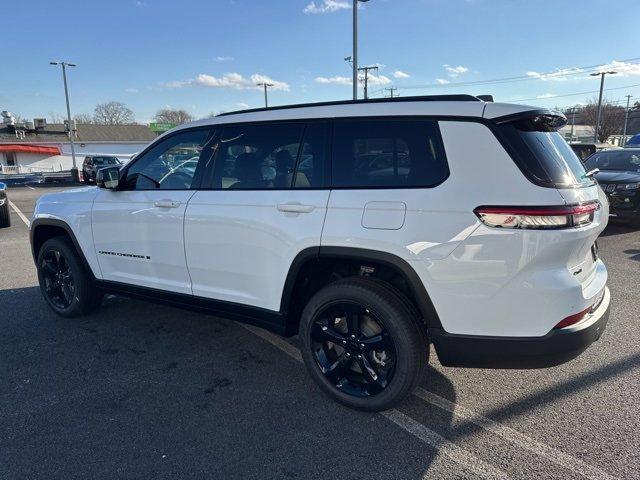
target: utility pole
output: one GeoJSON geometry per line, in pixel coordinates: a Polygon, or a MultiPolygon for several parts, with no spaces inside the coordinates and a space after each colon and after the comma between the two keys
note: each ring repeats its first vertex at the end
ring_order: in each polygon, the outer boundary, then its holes
{"type": "Polygon", "coordinates": [[[631,95],[626,95],[627,100],[625,112],[624,126],[621,144],[620,146],[624,147],[626,140],[627,125],[628,121],[629,109],[631,95]]]}
{"type": "Polygon", "coordinates": [[[364,100],[368,99],[368,79],[369,71],[374,70],[377,72],[379,67],[377,66],[366,66],[368,67],[364,67],[358,68],[358,71],[363,71],[364,73],[364,100]]]}
{"type": "Polygon", "coordinates": [[[262,86],[264,88],[264,92],[265,108],[268,108],[268,100],[267,89],[274,86],[274,84],[263,82],[264,83],[259,83],[255,84],[258,86],[262,86]]]}
{"type": "Polygon", "coordinates": [[[358,22],[358,2],[366,2],[370,0],[353,0],[353,43],[352,60],[353,64],[352,71],[353,95],[353,100],[357,100],[358,92],[358,22]]]}
{"type": "Polygon", "coordinates": [[[598,143],[598,137],[600,126],[601,120],[602,106],[603,94],[604,80],[606,75],[608,74],[612,75],[618,73],[614,71],[608,71],[606,72],[593,73],[589,76],[599,76],[601,77],[597,115],[596,126],[594,134],[594,143],[598,143]]]}
{"type": "Polygon", "coordinates": [[[574,135],[575,117],[576,108],[574,105],[572,108],[572,119],[570,135],[570,143],[573,142],[574,135]]]}
{"type": "Polygon", "coordinates": [[[72,156],[72,176],[75,181],[79,181],[78,168],[77,168],[75,152],[74,139],[75,129],[74,131],[71,117],[67,82],[66,71],[66,67],[76,67],[76,64],[62,61],[50,62],[49,63],[56,66],[61,65],[62,70],[65,94],[69,137],[72,156]]]}
{"type": "Polygon", "coordinates": [[[398,90],[397,89],[396,87],[388,87],[390,88],[385,88],[386,91],[387,89],[390,93],[390,98],[394,98],[394,91],[398,90]]]}

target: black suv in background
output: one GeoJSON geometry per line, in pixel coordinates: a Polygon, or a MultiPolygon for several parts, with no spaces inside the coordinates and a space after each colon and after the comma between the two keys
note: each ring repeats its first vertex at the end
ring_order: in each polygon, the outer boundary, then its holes
{"type": "Polygon", "coordinates": [[[627,148],[619,150],[611,150],[598,152],[590,156],[584,163],[587,170],[599,169],[595,176],[597,180],[609,199],[611,217],[631,220],[635,223],[640,223],[640,148],[627,148]]]}
{"type": "Polygon", "coordinates": [[[116,165],[120,165],[121,163],[117,157],[100,155],[101,156],[86,156],[84,160],[82,168],[83,182],[86,183],[95,183],[97,169],[98,170],[105,167],[116,165]]]}

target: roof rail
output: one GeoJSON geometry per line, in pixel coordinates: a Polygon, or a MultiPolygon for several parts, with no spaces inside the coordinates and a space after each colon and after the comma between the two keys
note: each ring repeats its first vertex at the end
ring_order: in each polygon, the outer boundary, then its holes
{"type": "Polygon", "coordinates": [[[312,107],[316,107],[340,105],[361,104],[375,103],[404,102],[437,101],[462,101],[477,102],[482,100],[474,96],[465,94],[453,94],[451,95],[437,95],[415,96],[387,98],[378,98],[362,100],[353,100],[331,101],[311,103],[285,105],[241,110],[221,113],[216,116],[224,116],[245,113],[260,112],[276,110],[312,107]]]}

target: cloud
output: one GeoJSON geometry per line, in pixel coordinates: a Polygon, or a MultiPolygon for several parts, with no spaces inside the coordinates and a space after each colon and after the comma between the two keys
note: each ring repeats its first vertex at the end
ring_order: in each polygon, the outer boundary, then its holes
{"type": "Polygon", "coordinates": [[[233,61],[234,59],[234,57],[228,56],[218,56],[214,58],[215,63],[216,62],[224,62],[233,61]]]}
{"type": "Polygon", "coordinates": [[[306,14],[317,14],[332,13],[340,10],[347,9],[351,9],[352,7],[351,3],[347,1],[341,0],[318,0],[317,4],[315,0],[313,0],[304,8],[303,12],[306,14]]]}
{"type": "Polygon", "coordinates": [[[236,104],[237,107],[242,108],[244,109],[249,108],[249,104],[248,104],[244,102],[240,102],[236,104]]]}
{"type": "Polygon", "coordinates": [[[617,61],[612,61],[611,63],[598,67],[598,72],[609,71],[613,71],[617,72],[621,76],[631,76],[640,75],[640,64],[634,63],[625,62],[617,61]]]}
{"type": "Polygon", "coordinates": [[[575,75],[584,71],[579,68],[563,68],[550,73],[541,73],[534,71],[530,71],[526,72],[526,76],[544,81],[566,81],[569,76],[575,75]]]}
{"type": "Polygon", "coordinates": [[[553,98],[557,96],[556,94],[548,93],[544,93],[546,94],[539,95],[535,98],[540,99],[542,99],[553,98]]]}
{"type": "Polygon", "coordinates": [[[459,75],[467,73],[469,70],[468,68],[461,65],[457,66],[452,66],[448,64],[444,64],[443,66],[447,72],[450,77],[454,78],[459,76],[459,75]]]}
{"type": "Polygon", "coordinates": [[[440,78],[437,78],[436,81],[439,84],[443,85],[445,84],[449,84],[450,82],[449,80],[440,78]]]}
{"type": "Polygon", "coordinates": [[[272,84],[271,88],[274,90],[289,91],[290,87],[286,82],[278,81],[261,74],[254,74],[247,78],[238,73],[232,72],[218,77],[202,73],[191,79],[167,82],[162,85],[166,88],[181,88],[194,85],[211,88],[230,88],[238,90],[257,89],[263,88],[256,85],[258,83],[267,83],[272,84]]]}
{"type": "Polygon", "coordinates": [[[352,78],[348,77],[341,76],[325,77],[320,76],[315,78],[314,80],[316,83],[325,84],[348,85],[352,85],[352,78]]]}
{"type": "Polygon", "coordinates": [[[144,1],[140,0],[137,0],[135,3],[136,7],[144,7],[148,6],[148,3],[144,1]]]}
{"type": "MultiPolygon", "coordinates": [[[[391,79],[383,75],[379,75],[375,76],[373,75],[369,75],[368,80],[369,85],[387,85],[391,83],[392,83],[391,79]]],[[[364,81],[364,77],[362,77],[362,81],[364,81]]]]}
{"type": "Polygon", "coordinates": [[[399,70],[397,70],[393,72],[393,74],[394,78],[398,79],[402,79],[409,78],[410,76],[409,74],[399,70]]]}
{"type": "Polygon", "coordinates": [[[136,88],[126,88],[125,91],[127,93],[137,93],[140,91],[136,88]]]}

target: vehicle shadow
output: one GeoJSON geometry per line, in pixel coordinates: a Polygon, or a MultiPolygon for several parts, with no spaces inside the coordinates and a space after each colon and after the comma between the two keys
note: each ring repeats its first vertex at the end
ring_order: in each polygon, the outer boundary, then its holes
{"type": "Polygon", "coordinates": [[[600,236],[603,237],[629,233],[639,231],[640,227],[634,225],[629,223],[616,221],[614,222],[610,222],[600,236]]]}
{"type": "Polygon", "coordinates": [[[623,251],[623,253],[630,255],[629,259],[637,261],[640,261],[640,250],[638,249],[628,249],[623,251]]]}
{"type": "MultiPolygon", "coordinates": [[[[6,426],[13,434],[7,458],[37,478],[39,469],[58,468],[61,474],[77,469],[87,478],[93,478],[97,471],[128,471],[130,477],[163,476],[169,472],[157,469],[158,449],[171,446],[170,459],[213,478],[252,477],[252,472],[261,471],[260,478],[333,478],[354,458],[368,459],[354,465],[351,474],[363,478],[392,478],[401,467],[403,477],[417,478],[433,468],[438,455],[437,445],[426,446],[414,436],[378,415],[351,410],[325,397],[308,376],[303,366],[233,321],[109,295],[99,310],[81,318],[67,319],[55,316],[41,297],[38,286],[0,291],[0,329],[0,351],[9,374],[0,376],[0,392],[9,420],[25,423],[18,431],[13,423],[6,426]],[[88,465],[84,460],[87,454],[99,459],[88,465]],[[55,458],[54,464],[46,465],[39,458],[55,458]],[[48,425],[56,424],[55,431],[48,432],[48,425]]],[[[451,430],[452,414],[412,398],[398,409],[407,413],[412,405],[427,412],[436,432],[451,430]]],[[[423,383],[436,393],[454,402],[456,397],[452,382],[429,366],[423,383]]]]}

